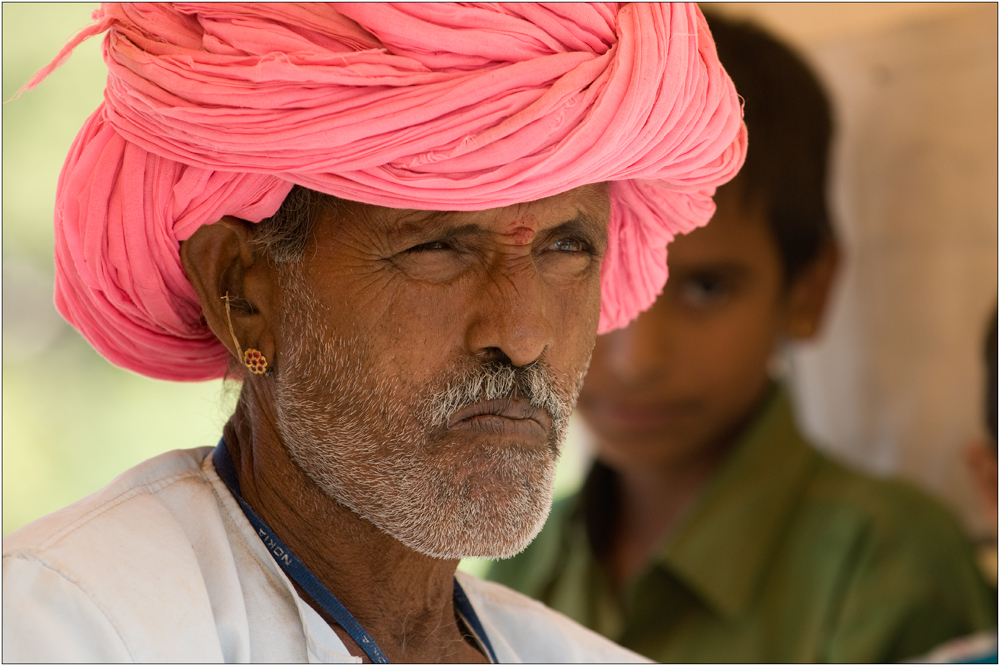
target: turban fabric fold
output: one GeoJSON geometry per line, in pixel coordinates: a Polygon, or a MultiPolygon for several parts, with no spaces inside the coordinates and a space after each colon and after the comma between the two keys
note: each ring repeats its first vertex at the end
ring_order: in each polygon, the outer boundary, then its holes
{"type": "Polygon", "coordinates": [[[738,96],[718,60],[705,20],[695,5],[643,4],[390,4],[128,3],[102,5],[93,19],[27,87],[36,85],[86,37],[106,32],[103,49],[109,72],[104,101],[81,129],[59,177],[56,210],[56,303],[60,312],[111,362],[162,380],[201,380],[222,377],[228,352],[205,325],[197,298],[181,266],[178,246],[200,227],[230,215],[256,223],[275,213],[294,184],[366,204],[425,210],[478,210],[539,199],[586,184],[609,181],[612,207],[608,252],[602,266],[600,333],[623,326],[654,301],[667,279],[666,246],[674,237],[708,221],[715,209],[710,196],[740,168],[747,144],[738,96]]]}

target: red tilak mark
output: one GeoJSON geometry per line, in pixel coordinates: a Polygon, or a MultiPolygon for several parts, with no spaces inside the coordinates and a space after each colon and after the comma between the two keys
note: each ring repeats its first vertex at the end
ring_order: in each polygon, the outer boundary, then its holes
{"type": "Polygon", "coordinates": [[[509,230],[507,234],[515,245],[525,245],[530,243],[533,239],[536,233],[537,221],[534,215],[529,214],[523,217],[511,221],[509,230]]]}
{"type": "Polygon", "coordinates": [[[520,226],[513,229],[507,234],[515,245],[526,245],[531,243],[535,235],[535,230],[524,226],[520,226]]]}

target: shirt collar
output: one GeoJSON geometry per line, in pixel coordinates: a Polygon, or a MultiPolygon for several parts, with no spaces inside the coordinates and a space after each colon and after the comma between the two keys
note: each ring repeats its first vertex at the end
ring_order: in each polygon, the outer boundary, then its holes
{"type": "Polygon", "coordinates": [[[784,388],[774,386],[759,415],[735,446],[730,457],[715,476],[681,527],[660,554],[659,562],[685,583],[712,608],[724,616],[732,617],[745,610],[751,601],[792,512],[819,458],[797,431],[790,403],[784,388]]]}
{"type": "MultiPolygon", "coordinates": [[[[275,561],[216,469],[213,456],[208,454],[202,464],[202,472],[211,485],[229,520],[227,532],[231,542],[241,541],[261,566],[281,582],[285,593],[294,603],[305,640],[307,656],[310,662],[327,663],[362,663],[362,658],[351,654],[342,640],[322,616],[300,597],[292,582],[275,561]]],[[[269,586],[267,595],[281,595],[280,590],[269,586]]]]}

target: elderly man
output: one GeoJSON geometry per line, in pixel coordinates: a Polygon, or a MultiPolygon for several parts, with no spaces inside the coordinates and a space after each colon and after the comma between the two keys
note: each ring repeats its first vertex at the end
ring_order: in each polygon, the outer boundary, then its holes
{"type": "Polygon", "coordinates": [[[746,149],[738,102],[697,7],[660,5],[149,5],[105,5],[32,86],[85,38],[104,31],[109,77],[104,103],[80,131],[60,178],[56,216],[56,303],[62,313],[109,361],[152,377],[184,381],[235,375],[244,380],[238,404],[217,448],[172,452],[137,466],[97,493],[4,539],[4,661],[625,661],[636,656],[506,588],[455,573],[459,557],[511,557],[532,540],[547,516],[559,445],[598,331],[622,326],[652,302],[666,278],[665,245],[676,234],[708,221],[714,188],[734,176],[746,149]]]}

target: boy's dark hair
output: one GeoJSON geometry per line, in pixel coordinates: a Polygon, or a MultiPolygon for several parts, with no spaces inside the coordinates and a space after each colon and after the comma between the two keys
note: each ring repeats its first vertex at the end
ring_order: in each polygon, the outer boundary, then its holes
{"type": "Polygon", "coordinates": [[[821,84],[803,61],[788,48],[751,23],[726,19],[704,12],[716,43],[719,59],[733,80],[737,91],[744,101],[744,119],[748,129],[749,143],[746,162],[733,185],[742,187],[747,201],[763,205],[783,263],[783,275],[787,285],[817,257],[824,244],[833,236],[827,205],[826,186],[832,123],[830,104],[821,84]]]}

